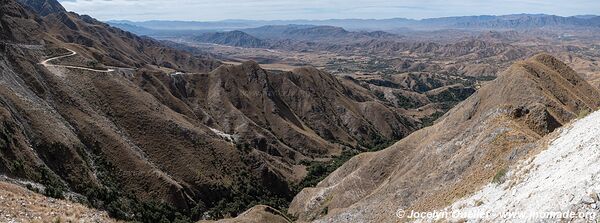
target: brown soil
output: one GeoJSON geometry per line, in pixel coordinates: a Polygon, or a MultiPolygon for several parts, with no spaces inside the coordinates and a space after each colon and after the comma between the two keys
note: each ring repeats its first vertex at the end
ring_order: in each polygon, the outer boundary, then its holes
{"type": "Polygon", "coordinates": [[[0,46],[0,146],[0,172],[9,176],[47,184],[84,195],[110,188],[124,194],[131,194],[142,200],[165,202],[183,211],[202,206],[204,212],[215,206],[224,198],[231,198],[255,189],[272,197],[288,198],[292,196],[290,187],[306,176],[305,161],[330,159],[344,150],[365,150],[378,144],[402,138],[419,127],[419,121],[404,115],[402,111],[379,100],[375,95],[344,83],[330,74],[313,68],[301,68],[288,72],[267,71],[250,62],[237,65],[223,65],[209,58],[195,56],[166,47],[156,41],[116,29],[86,16],[82,16],[53,7],[39,6],[50,11],[43,17],[13,0],[1,0],[0,13],[2,42],[0,46]],[[39,64],[43,60],[67,53],[74,50],[78,55],[51,62],[57,64],[87,67],[88,61],[97,61],[105,65],[131,68],[105,72],[39,64]],[[183,71],[168,74],[163,71],[183,71]]]}
{"type": "Polygon", "coordinates": [[[383,151],[358,155],[340,168],[314,188],[306,188],[295,198],[290,207],[290,213],[299,216],[302,221],[318,218],[333,222],[357,221],[362,222],[394,222],[398,220],[394,212],[399,208],[419,210],[430,210],[443,207],[453,201],[477,190],[481,186],[490,182],[497,171],[527,155],[530,149],[534,148],[537,140],[576,117],[581,110],[597,108],[600,103],[600,94],[567,66],[551,56],[542,54],[514,65],[495,80],[484,86],[475,94],[453,109],[433,126],[416,132],[383,151]]]}
{"type": "Polygon", "coordinates": [[[0,222],[30,222],[34,223],[51,222],[96,222],[100,223],[117,222],[117,221],[108,217],[107,213],[88,208],[80,204],[67,201],[50,198],[40,195],[21,187],[8,183],[0,182],[0,222]]]}
{"type": "Polygon", "coordinates": [[[197,223],[291,223],[292,221],[283,216],[283,214],[276,210],[271,207],[263,205],[258,205],[237,216],[239,217],[228,219],[224,219],[217,221],[200,221],[197,223]]]}

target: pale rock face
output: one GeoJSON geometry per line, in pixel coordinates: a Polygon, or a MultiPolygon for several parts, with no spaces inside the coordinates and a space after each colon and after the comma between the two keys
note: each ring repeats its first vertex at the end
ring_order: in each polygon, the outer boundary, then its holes
{"type": "MultiPolygon", "coordinates": [[[[513,212],[532,214],[544,212],[575,213],[577,217],[563,219],[578,222],[584,222],[597,219],[600,215],[597,202],[600,188],[600,112],[596,112],[575,122],[570,126],[562,128],[558,137],[551,142],[547,149],[535,156],[520,162],[509,170],[506,181],[501,184],[490,183],[482,189],[471,196],[456,202],[445,209],[445,211],[483,213],[493,213],[489,218],[467,218],[468,222],[510,222],[516,220],[496,215],[513,212]]],[[[549,219],[533,218],[526,221],[558,221],[558,219],[549,219]]]]}

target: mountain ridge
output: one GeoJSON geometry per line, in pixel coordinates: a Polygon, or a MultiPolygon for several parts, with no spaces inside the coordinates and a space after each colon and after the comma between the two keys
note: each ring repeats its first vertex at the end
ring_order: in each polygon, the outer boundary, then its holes
{"type": "Polygon", "coordinates": [[[302,25],[327,26],[336,26],[351,30],[389,30],[403,28],[426,29],[470,28],[481,29],[506,29],[511,28],[522,29],[548,27],[553,27],[559,25],[590,27],[599,27],[598,18],[600,17],[596,15],[582,16],[560,16],[544,14],[524,14],[496,15],[462,16],[419,19],[407,19],[403,18],[381,19],[340,19],[318,20],[274,20],[270,21],[258,20],[228,20],[213,22],[171,21],[157,21],[135,22],[125,20],[109,21],[107,23],[124,23],[141,26],[152,29],[172,29],[165,24],[170,24],[171,27],[181,27],[181,29],[194,29],[199,30],[206,29],[207,25],[212,29],[220,29],[225,30],[251,28],[273,25],[287,25],[291,24],[302,25]],[[236,26],[227,25],[223,25],[223,23],[228,24],[232,23],[236,26]],[[160,23],[160,26],[152,23],[160,23]]]}
{"type": "Polygon", "coordinates": [[[527,152],[538,139],[575,118],[581,110],[597,108],[600,103],[598,90],[588,84],[574,72],[551,56],[544,54],[539,54],[526,61],[517,63],[507,70],[495,80],[479,89],[476,93],[452,109],[431,127],[417,131],[388,148],[379,152],[362,154],[350,160],[320,183],[314,188],[307,188],[295,197],[290,207],[290,214],[299,216],[302,221],[333,222],[362,221],[394,222],[398,220],[394,212],[399,208],[410,210],[430,210],[474,191],[478,186],[488,182],[503,166],[509,165],[527,152]]]}
{"type": "Polygon", "coordinates": [[[46,16],[50,14],[56,13],[67,12],[67,11],[58,1],[54,0],[47,0],[43,1],[35,0],[19,0],[20,3],[24,5],[28,6],[42,16],[46,16]]]}
{"type": "MultiPolygon", "coordinates": [[[[582,115],[556,132],[542,139],[535,151],[504,171],[505,175],[496,177],[494,181],[484,186],[477,191],[452,203],[441,211],[465,212],[467,211],[492,213],[490,215],[477,217],[467,217],[461,220],[495,221],[515,221],[524,219],[528,215],[542,212],[565,213],[574,213],[573,215],[561,214],[561,216],[545,216],[535,217],[548,221],[553,221],[559,218],[574,221],[593,221],[597,219],[599,212],[596,208],[598,203],[598,181],[594,180],[597,175],[598,155],[596,151],[598,139],[599,126],[597,121],[600,117],[600,112],[596,111],[588,115],[582,115]],[[527,199],[518,199],[521,197],[527,197],[527,199]]],[[[450,217],[445,220],[454,221],[454,217],[450,217]]],[[[417,222],[428,222],[424,218],[417,222]]]]}

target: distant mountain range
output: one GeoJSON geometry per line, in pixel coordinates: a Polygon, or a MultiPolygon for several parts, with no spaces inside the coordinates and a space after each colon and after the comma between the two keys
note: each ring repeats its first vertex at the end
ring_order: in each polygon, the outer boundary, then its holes
{"type": "Polygon", "coordinates": [[[124,20],[116,20],[108,21],[110,25],[122,26],[123,24],[137,26],[149,29],[158,30],[210,30],[227,31],[254,28],[262,26],[271,26],[295,24],[300,25],[327,26],[334,26],[341,27],[348,30],[391,30],[405,28],[421,30],[450,29],[524,29],[559,26],[596,27],[600,27],[600,16],[592,15],[586,15],[566,17],[543,14],[514,14],[510,15],[493,16],[491,15],[448,17],[425,19],[420,20],[400,18],[386,19],[341,19],[319,20],[274,20],[270,21],[260,20],[227,20],[211,22],[177,21],[148,21],[136,22],[124,20]]]}
{"type": "MultiPolygon", "coordinates": [[[[306,49],[305,43],[311,43],[313,47],[317,47],[316,43],[328,43],[333,44],[343,42],[359,41],[396,39],[401,38],[401,36],[381,31],[368,32],[366,31],[356,32],[348,31],[340,27],[328,26],[296,25],[278,25],[274,26],[264,26],[255,28],[220,32],[208,32],[184,33],[180,31],[176,34],[170,34],[173,36],[178,36],[193,42],[214,44],[248,48],[282,48],[291,49],[295,47],[306,49]]],[[[132,26],[130,31],[142,35],[152,35],[155,37],[169,37],[157,32],[146,32],[145,28],[140,28],[136,26],[132,26]]],[[[125,24],[121,29],[126,29],[132,25],[125,24]]],[[[168,34],[168,31],[164,31],[163,34],[168,34]]],[[[323,45],[320,47],[326,47],[330,45],[323,45]]]]}
{"type": "Polygon", "coordinates": [[[241,31],[229,31],[231,32],[226,32],[206,33],[197,36],[193,39],[199,42],[219,44],[222,45],[227,45],[239,47],[260,48],[268,46],[268,43],[262,40],[241,31]]]}

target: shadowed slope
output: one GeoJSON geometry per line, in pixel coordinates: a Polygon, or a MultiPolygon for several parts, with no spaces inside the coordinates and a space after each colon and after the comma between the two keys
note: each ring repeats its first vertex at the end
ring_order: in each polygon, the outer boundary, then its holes
{"type": "Polygon", "coordinates": [[[419,122],[396,113],[400,111],[387,106],[367,92],[353,93],[332,75],[312,68],[305,68],[292,72],[274,72],[263,70],[255,63],[245,63],[239,66],[223,65],[213,70],[220,63],[208,58],[200,58],[165,47],[155,41],[110,27],[89,17],[56,10],[42,16],[14,1],[0,0],[0,22],[2,26],[0,50],[0,172],[10,178],[25,179],[47,185],[46,195],[61,197],[64,192],[73,192],[87,198],[92,206],[108,210],[114,216],[122,219],[154,222],[163,217],[175,221],[177,211],[197,220],[204,214],[218,218],[236,214],[259,201],[283,208],[292,196],[290,186],[302,180],[306,173],[306,162],[328,160],[346,150],[361,151],[384,142],[399,139],[414,130],[419,122]]]}
{"type": "Polygon", "coordinates": [[[66,12],[65,8],[57,1],[55,0],[19,0],[22,4],[27,5],[41,16],[45,16],[53,13],[57,13],[66,12]]]}

